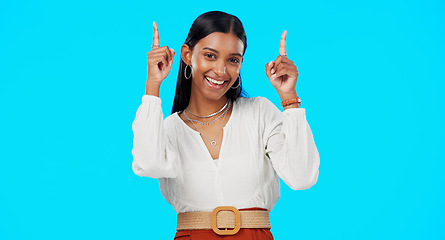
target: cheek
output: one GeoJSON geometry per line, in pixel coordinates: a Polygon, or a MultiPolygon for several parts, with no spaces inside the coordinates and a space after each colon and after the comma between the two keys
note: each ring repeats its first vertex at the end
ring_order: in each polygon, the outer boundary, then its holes
{"type": "Polygon", "coordinates": [[[212,62],[206,60],[202,58],[194,56],[191,60],[192,68],[195,71],[203,71],[203,72],[207,71],[213,67],[213,66],[212,62]]]}
{"type": "Polygon", "coordinates": [[[196,59],[197,58],[192,56],[191,61],[191,65],[192,71],[196,71],[196,70],[198,66],[198,64],[196,60],[196,59]]]}
{"type": "Polygon", "coordinates": [[[238,76],[240,74],[241,66],[242,65],[237,66],[235,67],[234,65],[233,69],[233,72],[238,76]]]}

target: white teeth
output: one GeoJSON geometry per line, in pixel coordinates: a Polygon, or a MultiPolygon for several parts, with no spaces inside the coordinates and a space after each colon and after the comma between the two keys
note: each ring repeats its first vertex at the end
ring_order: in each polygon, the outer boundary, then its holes
{"type": "Polygon", "coordinates": [[[221,85],[224,84],[224,81],[218,81],[209,77],[206,77],[207,80],[215,84],[221,85]]]}

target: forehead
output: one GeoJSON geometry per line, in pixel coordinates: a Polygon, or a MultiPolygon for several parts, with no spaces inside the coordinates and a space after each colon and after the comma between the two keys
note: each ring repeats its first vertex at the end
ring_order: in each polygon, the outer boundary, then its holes
{"type": "Polygon", "coordinates": [[[227,54],[238,53],[243,55],[244,46],[242,41],[238,37],[232,33],[228,33],[214,32],[203,38],[196,44],[195,49],[200,51],[204,48],[211,48],[216,50],[221,53],[229,53],[227,54]]]}

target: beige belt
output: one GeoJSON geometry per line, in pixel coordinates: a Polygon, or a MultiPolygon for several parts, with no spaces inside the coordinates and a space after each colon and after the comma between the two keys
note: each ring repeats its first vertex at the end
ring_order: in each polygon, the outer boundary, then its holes
{"type": "Polygon", "coordinates": [[[237,233],[240,228],[271,228],[269,217],[269,211],[257,210],[250,210],[240,211],[236,208],[231,206],[221,206],[216,208],[211,212],[191,212],[179,213],[177,219],[177,230],[213,229],[213,231],[219,235],[232,235],[237,233]]]}

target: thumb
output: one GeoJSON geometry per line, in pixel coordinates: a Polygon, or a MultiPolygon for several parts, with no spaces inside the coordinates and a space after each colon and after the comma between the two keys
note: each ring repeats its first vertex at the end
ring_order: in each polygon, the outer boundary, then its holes
{"type": "Polygon", "coordinates": [[[167,72],[170,72],[171,69],[173,64],[173,60],[175,55],[175,53],[173,49],[169,49],[169,50],[171,54],[171,58],[168,63],[167,68],[167,72]]]}

